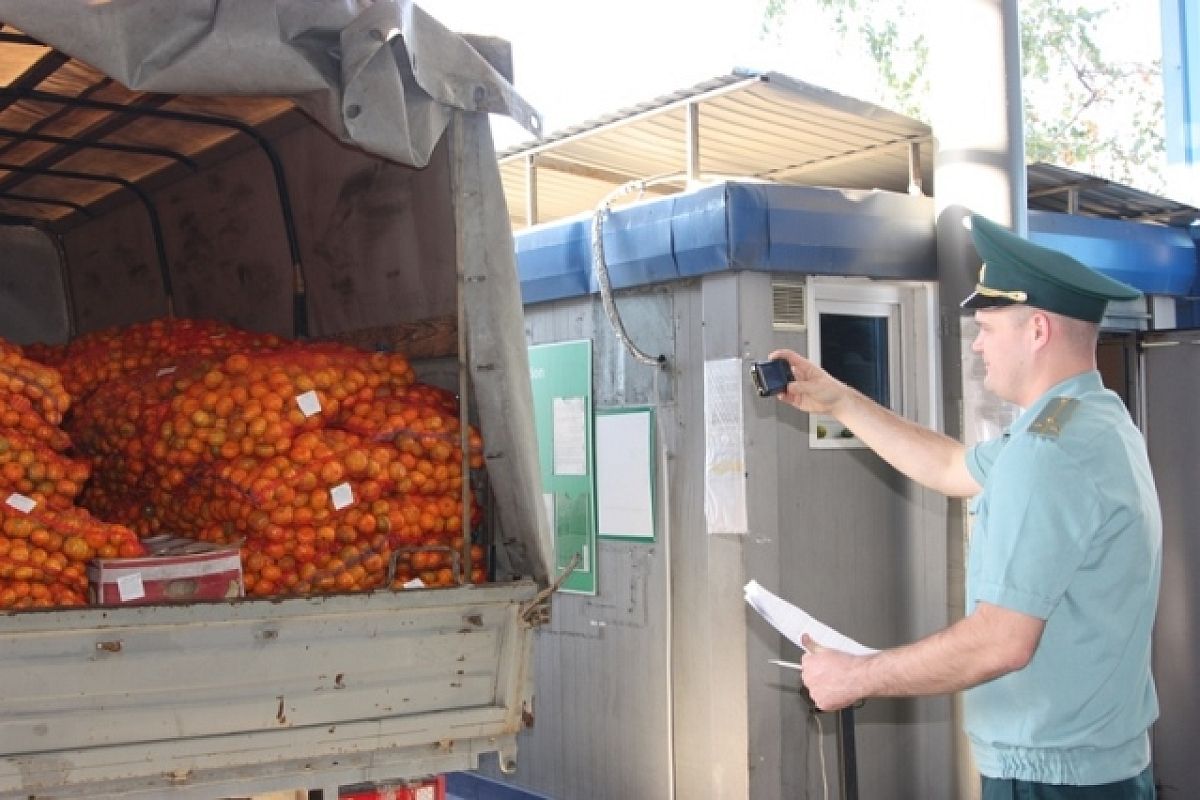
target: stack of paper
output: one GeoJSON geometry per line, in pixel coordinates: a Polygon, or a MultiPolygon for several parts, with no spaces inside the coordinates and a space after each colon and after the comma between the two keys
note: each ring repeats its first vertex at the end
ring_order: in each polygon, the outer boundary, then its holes
{"type": "Polygon", "coordinates": [[[815,619],[805,612],[760,586],[754,579],[744,587],[746,601],[765,619],[782,634],[802,649],[802,635],[806,634],[819,645],[857,655],[868,655],[878,651],[860,644],[815,619]]]}

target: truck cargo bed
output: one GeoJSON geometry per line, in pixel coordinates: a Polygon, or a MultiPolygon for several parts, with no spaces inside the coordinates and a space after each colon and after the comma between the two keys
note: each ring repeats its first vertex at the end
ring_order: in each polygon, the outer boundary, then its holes
{"type": "Polygon", "coordinates": [[[530,582],[514,584],[261,602],[250,601],[15,614],[4,620],[0,665],[0,796],[26,797],[51,788],[58,797],[76,785],[92,796],[193,788],[213,797],[213,781],[227,785],[244,768],[297,777],[294,785],[310,785],[315,771],[343,766],[349,783],[367,765],[384,777],[473,767],[481,750],[509,750],[529,694],[527,667],[533,637],[520,612],[538,588],[530,582]],[[437,745],[428,745],[430,729],[437,729],[437,745]]]}

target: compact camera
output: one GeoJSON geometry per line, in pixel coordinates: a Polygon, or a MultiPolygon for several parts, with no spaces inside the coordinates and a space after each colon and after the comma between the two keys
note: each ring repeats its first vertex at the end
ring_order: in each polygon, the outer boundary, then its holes
{"type": "Polygon", "coordinates": [[[790,382],[794,380],[793,374],[787,361],[783,359],[775,359],[768,361],[753,362],[750,367],[750,373],[756,389],[760,396],[765,397],[784,392],[790,382]]]}

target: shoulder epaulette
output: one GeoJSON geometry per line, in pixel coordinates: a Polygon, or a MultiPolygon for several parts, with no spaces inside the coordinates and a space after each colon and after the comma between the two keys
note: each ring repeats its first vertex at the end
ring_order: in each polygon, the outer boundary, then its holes
{"type": "Polygon", "coordinates": [[[1078,399],[1073,397],[1056,397],[1051,400],[1029,426],[1030,432],[1048,438],[1057,438],[1074,412],[1078,405],[1078,399]]]}

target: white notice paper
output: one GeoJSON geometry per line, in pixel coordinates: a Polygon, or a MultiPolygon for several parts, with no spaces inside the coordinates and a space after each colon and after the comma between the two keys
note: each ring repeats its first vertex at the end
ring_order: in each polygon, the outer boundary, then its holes
{"type": "Polygon", "coordinates": [[[600,534],[654,539],[653,487],[650,417],[649,410],[640,412],[603,414],[596,417],[596,487],[598,511],[598,530],[600,534]]]}
{"type": "Polygon", "coordinates": [[[553,425],[553,475],[587,475],[587,429],[586,402],[584,396],[574,397],[554,397],[552,401],[553,425]]]}
{"type": "Polygon", "coordinates": [[[740,358],[708,360],[704,365],[704,410],[705,462],[704,509],[708,534],[748,534],[747,481],[744,442],[745,424],[742,398],[745,392],[745,369],[740,358]]]}
{"type": "Polygon", "coordinates": [[[802,635],[807,634],[820,645],[856,655],[868,655],[878,652],[851,639],[815,619],[802,610],[761,587],[754,579],[744,587],[746,601],[768,622],[793,643],[802,648],[802,635]]]}

